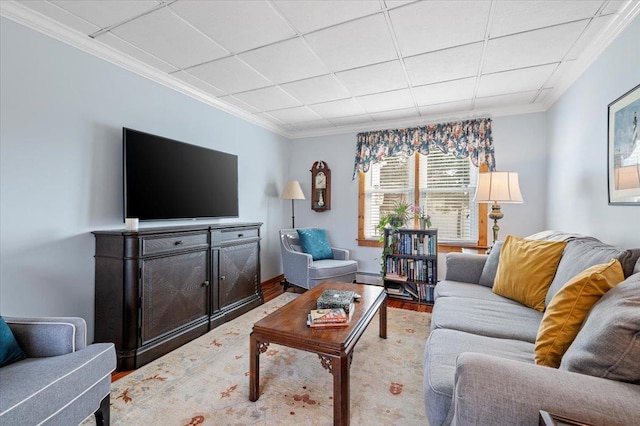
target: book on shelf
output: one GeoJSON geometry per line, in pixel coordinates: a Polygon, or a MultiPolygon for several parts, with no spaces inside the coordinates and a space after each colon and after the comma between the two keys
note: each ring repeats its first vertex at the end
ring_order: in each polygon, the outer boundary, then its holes
{"type": "Polygon", "coordinates": [[[389,294],[403,294],[404,290],[404,287],[400,284],[389,283],[386,287],[386,292],[389,294]]]}

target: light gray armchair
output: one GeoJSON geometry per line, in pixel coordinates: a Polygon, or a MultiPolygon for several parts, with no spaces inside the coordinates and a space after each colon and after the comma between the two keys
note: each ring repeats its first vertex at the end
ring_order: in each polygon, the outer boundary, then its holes
{"type": "Polygon", "coordinates": [[[349,260],[349,250],[331,247],[333,255],[332,259],[313,260],[311,255],[303,252],[298,235],[297,229],[285,229],[280,231],[283,270],[285,278],[284,285],[285,291],[290,283],[306,289],[312,288],[325,281],[355,282],[358,265],[355,260],[349,260]]]}
{"type": "Polygon", "coordinates": [[[28,357],[0,368],[0,425],[77,425],[94,413],[97,425],[109,425],[111,372],[116,368],[116,355],[113,343],[86,344],[86,324],[84,319],[75,317],[37,318],[4,318],[17,343],[28,357]]]}

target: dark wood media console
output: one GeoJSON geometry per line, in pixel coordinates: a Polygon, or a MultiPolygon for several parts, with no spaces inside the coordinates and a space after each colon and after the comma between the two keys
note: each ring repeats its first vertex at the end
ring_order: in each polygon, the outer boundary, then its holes
{"type": "Polygon", "coordinates": [[[261,304],[263,299],[260,287],[260,223],[200,225],[135,230],[93,231],[96,239],[95,266],[95,342],[115,342],[118,361],[117,370],[132,370],[145,364],[261,304]]]}

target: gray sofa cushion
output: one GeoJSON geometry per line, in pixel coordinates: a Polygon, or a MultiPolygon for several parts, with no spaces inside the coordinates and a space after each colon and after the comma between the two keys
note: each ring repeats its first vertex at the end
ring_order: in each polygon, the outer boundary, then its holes
{"type": "Polygon", "coordinates": [[[446,264],[445,279],[447,280],[472,283],[477,284],[479,280],[485,263],[488,258],[487,254],[459,253],[452,252],[446,254],[446,264]]]}
{"type": "Polygon", "coordinates": [[[519,302],[509,299],[503,297],[494,293],[491,288],[490,288],[476,284],[446,280],[440,282],[435,286],[434,295],[436,300],[440,297],[463,297],[475,299],[500,302],[505,303],[509,303],[517,305],[521,305],[519,302]]]}
{"type": "MultiPolygon", "coordinates": [[[[98,343],[69,354],[44,358],[28,358],[0,369],[1,396],[0,401],[0,424],[14,425],[21,424],[39,424],[48,420],[52,424],[79,424],[86,417],[86,413],[97,410],[98,406],[92,407],[88,410],[81,410],[74,405],[77,397],[86,394],[87,389],[95,390],[101,394],[99,398],[92,400],[94,404],[109,393],[111,373],[115,368],[116,361],[112,343],[98,343]],[[72,418],[74,413],[84,413],[81,418],[72,418]]],[[[82,402],[87,401],[81,397],[82,402]]]]}
{"type": "Polygon", "coordinates": [[[424,395],[429,424],[434,426],[443,424],[447,418],[453,393],[457,356],[464,352],[475,352],[528,363],[533,363],[533,344],[523,341],[495,338],[476,335],[454,330],[438,329],[431,332],[425,347],[424,364],[424,395]]]}
{"type": "Polygon", "coordinates": [[[543,313],[516,303],[493,301],[454,297],[441,297],[434,306],[432,313],[431,329],[452,329],[480,335],[499,338],[520,340],[532,343],[535,341],[543,313]]]}
{"type": "Polygon", "coordinates": [[[487,260],[483,268],[480,278],[478,282],[480,285],[492,288],[495,278],[497,271],[501,249],[504,241],[496,241],[492,248],[487,260]]]}
{"type": "Polygon", "coordinates": [[[640,251],[636,250],[621,250],[609,245],[605,244],[594,238],[588,237],[574,237],[568,241],[559,264],[554,278],[550,286],[545,299],[545,306],[548,306],[552,298],[568,280],[589,267],[599,264],[607,263],[614,258],[620,261],[626,278],[632,273],[635,263],[640,255],[640,251]]]}
{"type": "Polygon", "coordinates": [[[581,330],[563,357],[561,362],[560,369],[586,374],[593,376],[632,383],[640,385],[640,274],[634,274],[626,280],[607,292],[591,310],[581,330]]]}
{"type": "Polygon", "coordinates": [[[357,270],[357,261],[351,260],[346,261],[342,260],[325,259],[314,261],[313,263],[309,268],[309,278],[313,280],[326,280],[348,275],[353,277],[347,281],[352,281],[355,277],[357,270]]]}

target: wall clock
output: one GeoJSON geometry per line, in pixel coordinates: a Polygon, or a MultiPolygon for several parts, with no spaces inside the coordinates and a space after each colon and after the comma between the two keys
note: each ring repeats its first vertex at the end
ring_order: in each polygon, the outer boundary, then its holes
{"type": "Polygon", "coordinates": [[[325,161],[316,161],[313,165],[311,171],[312,177],[311,206],[312,210],[319,212],[330,210],[330,197],[331,173],[325,161]]]}

